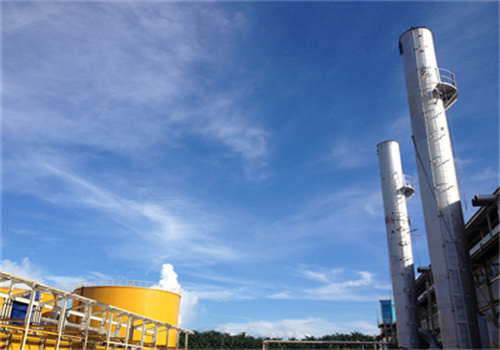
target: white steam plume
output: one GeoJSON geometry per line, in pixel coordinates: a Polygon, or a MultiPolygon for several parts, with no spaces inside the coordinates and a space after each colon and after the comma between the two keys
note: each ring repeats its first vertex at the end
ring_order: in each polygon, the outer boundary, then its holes
{"type": "Polygon", "coordinates": [[[178,276],[171,264],[162,264],[161,278],[158,284],[151,287],[152,288],[160,289],[169,291],[181,294],[180,310],[179,321],[179,326],[188,327],[185,325],[196,313],[195,309],[199,299],[197,293],[185,290],[181,286],[178,281],[178,276]]]}
{"type": "Polygon", "coordinates": [[[158,284],[151,287],[153,288],[165,290],[181,294],[182,289],[177,279],[178,277],[177,273],[174,271],[174,267],[170,264],[162,264],[161,278],[158,284]]]}

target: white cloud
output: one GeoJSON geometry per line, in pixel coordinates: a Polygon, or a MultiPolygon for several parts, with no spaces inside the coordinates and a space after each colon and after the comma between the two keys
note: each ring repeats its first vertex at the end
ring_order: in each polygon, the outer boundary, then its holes
{"type": "Polygon", "coordinates": [[[190,291],[195,292],[200,300],[207,300],[219,302],[249,300],[255,300],[267,296],[269,290],[277,288],[274,283],[268,284],[259,279],[259,281],[246,278],[238,278],[239,275],[235,274],[228,275],[219,271],[208,268],[203,269],[197,266],[193,271],[189,272],[189,276],[194,279],[197,283],[190,283],[185,286],[190,291]]]}
{"type": "Polygon", "coordinates": [[[282,232],[286,232],[287,237],[291,238],[295,236],[305,238],[314,235],[330,235],[338,242],[342,240],[354,240],[359,241],[360,237],[372,231],[375,222],[383,224],[383,214],[381,192],[378,184],[368,183],[358,183],[355,187],[338,189],[334,192],[320,195],[308,201],[298,213],[282,219],[267,229],[267,232],[276,232],[276,236],[281,236],[282,232]],[[342,235],[338,234],[341,230],[342,235]]]}
{"type": "Polygon", "coordinates": [[[234,29],[244,27],[246,20],[239,14],[233,16],[208,6],[175,6],[164,4],[151,13],[150,7],[133,4],[127,5],[99,4],[96,9],[78,4],[63,7],[49,4],[16,8],[11,3],[5,9],[15,17],[3,24],[5,65],[4,80],[4,141],[25,147],[37,143],[32,152],[41,153],[41,147],[84,146],[109,151],[130,157],[144,157],[148,147],[163,146],[163,152],[171,151],[168,147],[184,141],[185,135],[201,137],[206,141],[222,144],[241,159],[245,170],[257,171],[266,162],[268,134],[238,102],[245,98],[244,83],[236,83],[230,94],[212,88],[221,79],[218,64],[226,61],[223,73],[238,66],[228,60],[232,46],[234,29]],[[21,39],[39,41],[36,33],[45,33],[43,39],[44,45],[13,45],[20,33],[31,33],[21,39]],[[37,65],[21,63],[33,56],[37,56],[37,65]],[[203,18],[203,29],[199,30],[198,16],[203,18]],[[45,26],[44,18],[51,25],[45,26]],[[16,60],[8,59],[15,55],[16,60]]]}
{"type": "Polygon", "coordinates": [[[299,275],[320,284],[318,287],[297,288],[276,292],[270,296],[271,299],[300,300],[350,301],[357,301],[361,302],[368,301],[373,301],[375,291],[391,289],[390,283],[377,281],[373,273],[366,271],[349,271],[344,268],[326,270],[328,269],[313,270],[302,265],[298,271],[299,275]]]}
{"type": "Polygon", "coordinates": [[[46,275],[44,279],[49,286],[63,288],[68,290],[72,290],[79,284],[89,279],[89,277],[83,278],[85,277],[77,276],[62,276],[50,275],[46,275]]]}
{"type": "Polygon", "coordinates": [[[302,339],[308,336],[320,337],[326,335],[337,333],[348,333],[356,331],[366,334],[374,334],[378,333],[377,327],[366,321],[348,321],[341,323],[330,322],[319,318],[309,318],[305,319],[287,319],[276,321],[256,321],[244,323],[228,323],[214,328],[218,331],[228,333],[234,335],[244,332],[254,336],[269,338],[279,338],[286,340],[291,338],[302,339]]]}
{"type": "Polygon", "coordinates": [[[110,249],[111,253],[121,258],[141,260],[145,259],[155,262],[174,258],[190,261],[216,261],[233,260],[238,257],[231,248],[224,243],[220,243],[215,235],[217,227],[215,214],[208,212],[201,207],[201,203],[178,195],[169,195],[165,200],[155,203],[148,201],[138,201],[121,196],[61,167],[56,161],[48,163],[45,159],[34,161],[18,172],[19,176],[32,176],[26,181],[22,182],[18,185],[20,191],[38,197],[43,200],[62,206],[77,208],[86,208],[108,216],[121,226],[126,228],[126,234],[131,235],[131,239],[118,241],[115,249],[110,249]],[[50,183],[54,181],[59,186],[39,186],[45,182],[50,183]],[[136,237],[141,237],[141,245],[137,246],[136,237]],[[27,175],[28,168],[37,170],[27,175]]]}
{"type": "Polygon", "coordinates": [[[388,132],[391,135],[393,135],[393,140],[397,140],[400,144],[403,142],[408,145],[411,144],[411,122],[410,115],[409,111],[401,116],[393,120],[392,123],[387,126],[388,132]]]}
{"type": "Polygon", "coordinates": [[[6,259],[3,260],[1,269],[6,272],[22,278],[45,284],[51,287],[60,288],[67,290],[71,290],[78,284],[85,281],[96,280],[111,280],[110,276],[97,272],[89,272],[82,276],[63,276],[50,274],[45,268],[35,265],[30,262],[29,258],[25,257],[20,263],[6,259]]]}
{"type": "Polygon", "coordinates": [[[328,282],[328,278],[325,273],[321,272],[309,271],[305,271],[304,274],[305,275],[310,278],[321,282],[328,282]]]}
{"type": "Polygon", "coordinates": [[[249,280],[241,281],[237,281],[235,280],[230,282],[221,280],[213,282],[214,284],[197,282],[196,284],[189,284],[189,290],[196,293],[197,297],[201,300],[207,300],[220,302],[221,301],[236,301],[257,299],[265,295],[262,287],[258,282],[249,280]]]}
{"type": "Polygon", "coordinates": [[[371,125],[370,129],[364,128],[355,128],[347,130],[337,137],[331,142],[330,152],[325,160],[332,163],[337,168],[343,170],[366,169],[378,163],[376,151],[376,145],[381,142],[388,140],[394,140],[400,143],[402,154],[411,153],[413,158],[413,145],[411,139],[411,122],[408,110],[404,110],[399,113],[399,117],[386,119],[383,123],[371,125]]]}
{"type": "Polygon", "coordinates": [[[498,180],[499,176],[498,172],[489,167],[487,167],[487,168],[480,172],[476,172],[471,178],[471,180],[476,181],[480,181],[493,180],[498,180]]]}
{"type": "Polygon", "coordinates": [[[268,133],[261,128],[252,124],[246,116],[247,113],[242,110],[236,103],[240,98],[236,92],[231,96],[218,96],[215,100],[209,101],[199,110],[187,114],[181,119],[182,123],[192,128],[193,132],[217,139],[228,146],[235,152],[239,154],[246,160],[252,160],[264,157],[267,153],[267,143],[268,133]]]}
{"type": "Polygon", "coordinates": [[[362,167],[366,167],[366,163],[370,163],[370,157],[373,156],[373,152],[369,152],[366,148],[362,146],[363,142],[357,141],[352,140],[354,139],[339,139],[334,142],[332,147],[331,154],[333,161],[338,168],[345,169],[353,169],[362,167]]]}
{"type": "Polygon", "coordinates": [[[355,273],[360,278],[340,281],[330,281],[326,284],[322,286],[305,290],[306,295],[317,300],[342,301],[352,300],[353,301],[369,301],[373,300],[373,292],[375,288],[375,283],[374,276],[372,273],[360,271],[355,273]]]}
{"type": "Polygon", "coordinates": [[[180,311],[179,320],[179,325],[182,327],[190,328],[190,325],[196,318],[198,310],[198,304],[199,298],[196,292],[186,290],[182,290],[181,295],[180,311]]]}
{"type": "Polygon", "coordinates": [[[43,283],[43,276],[44,272],[41,268],[30,263],[29,258],[25,257],[20,264],[16,262],[6,259],[2,260],[2,270],[8,273],[27,279],[38,282],[43,283]]]}
{"type": "Polygon", "coordinates": [[[252,291],[242,287],[228,286],[205,285],[201,285],[196,288],[198,296],[201,299],[217,301],[231,301],[242,300],[255,299],[255,295],[252,291]]]}

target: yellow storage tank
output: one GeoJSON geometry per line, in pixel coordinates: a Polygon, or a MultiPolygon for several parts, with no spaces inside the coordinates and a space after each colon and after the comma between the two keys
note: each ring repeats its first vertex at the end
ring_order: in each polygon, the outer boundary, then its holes
{"type": "MultiPolygon", "coordinates": [[[[75,289],[74,293],[80,295],[93,299],[99,302],[107,304],[175,326],[178,326],[180,299],[180,294],[168,291],[158,289],[143,287],[137,287],[133,286],[83,286],[75,289]]],[[[176,348],[178,333],[172,329],[168,335],[168,348],[176,348]]],[[[158,346],[165,346],[167,341],[167,332],[161,332],[158,337],[157,342],[158,346]]],[[[134,335],[134,340],[140,340],[140,335],[134,335]]]]}

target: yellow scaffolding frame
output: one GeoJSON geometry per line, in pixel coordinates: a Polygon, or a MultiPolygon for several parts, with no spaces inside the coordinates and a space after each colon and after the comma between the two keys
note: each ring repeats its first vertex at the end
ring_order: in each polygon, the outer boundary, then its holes
{"type": "MultiPolygon", "coordinates": [[[[163,322],[159,321],[75,294],[1,271],[0,273],[0,301],[4,301],[0,310],[0,349],[69,349],[73,350],[82,349],[125,349],[158,350],[167,349],[167,345],[163,346],[157,345],[158,333],[167,332],[167,344],[170,331],[185,335],[185,350],[188,346],[188,336],[194,332],[163,322]],[[27,305],[25,318],[11,318],[14,303],[27,305]],[[123,328],[126,336],[121,336],[123,328]]],[[[175,349],[179,350],[179,336],[175,349]]]]}

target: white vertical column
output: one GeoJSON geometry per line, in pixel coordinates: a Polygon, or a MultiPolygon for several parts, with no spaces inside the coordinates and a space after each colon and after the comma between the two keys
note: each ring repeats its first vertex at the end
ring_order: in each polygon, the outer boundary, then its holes
{"type": "Polygon", "coordinates": [[[399,42],[400,51],[403,57],[406,85],[409,103],[414,144],[416,155],[424,216],[440,321],[441,336],[444,348],[462,349],[479,348],[480,346],[476,314],[477,306],[475,291],[466,244],[463,216],[444,104],[436,87],[441,81],[433,44],[432,32],[426,28],[412,28],[401,35],[399,42]]]}
{"type": "Polygon", "coordinates": [[[398,340],[398,345],[404,348],[415,349],[419,348],[417,330],[419,323],[416,295],[414,266],[411,242],[409,217],[407,213],[406,200],[407,189],[402,169],[399,146],[396,141],[385,141],[377,145],[377,150],[379,161],[387,236],[392,285],[395,305],[398,340]]]}

